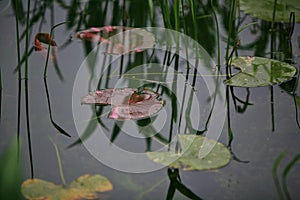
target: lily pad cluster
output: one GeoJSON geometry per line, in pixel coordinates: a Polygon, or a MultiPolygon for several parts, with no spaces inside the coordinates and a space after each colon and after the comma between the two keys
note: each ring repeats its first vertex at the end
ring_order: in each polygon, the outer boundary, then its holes
{"type": "Polygon", "coordinates": [[[99,90],[90,93],[82,98],[81,101],[82,104],[91,104],[108,105],[112,105],[112,111],[108,118],[121,120],[132,119],[134,120],[146,118],[158,112],[163,106],[163,100],[160,100],[160,95],[149,89],[144,89],[140,93],[137,88],[116,88],[114,89],[109,89],[99,90]]]}
{"type": "Polygon", "coordinates": [[[231,155],[228,149],[222,144],[216,141],[209,139],[204,136],[191,135],[187,134],[179,134],[178,136],[180,145],[182,150],[178,152],[147,152],[147,156],[153,161],[164,165],[173,168],[181,168],[184,170],[205,170],[214,169],[222,167],[226,165],[230,162],[231,155]],[[199,157],[199,152],[205,143],[209,143],[209,145],[214,145],[211,151],[204,157],[199,157]]]}
{"type": "Polygon", "coordinates": [[[29,179],[23,182],[21,187],[21,191],[25,198],[31,200],[37,199],[58,200],[71,200],[84,199],[82,198],[89,199],[94,199],[98,198],[97,192],[104,192],[109,191],[113,189],[111,182],[105,177],[100,175],[88,175],[88,174],[79,177],[68,185],[67,186],[61,185],[57,185],[51,182],[40,179],[29,179]]]}
{"type": "Polygon", "coordinates": [[[296,68],[286,63],[279,61],[271,59],[260,57],[233,57],[232,60],[231,65],[241,70],[240,72],[234,75],[229,79],[225,81],[226,84],[231,86],[248,87],[268,86],[285,82],[293,78],[296,73],[296,68]]]}
{"type": "MultiPolygon", "coordinates": [[[[240,0],[240,9],[244,11],[246,13],[254,17],[268,21],[272,21],[273,17],[274,4],[275,0],[240,0]]],[[[300,1],[298,0],[279,0],[281,1],[277,1],[276,7],[275,18],[275,22],[289,22],[290,15],[291,11],[295,13],[295,20],[296,22],[300,22],[300,1]]]]}

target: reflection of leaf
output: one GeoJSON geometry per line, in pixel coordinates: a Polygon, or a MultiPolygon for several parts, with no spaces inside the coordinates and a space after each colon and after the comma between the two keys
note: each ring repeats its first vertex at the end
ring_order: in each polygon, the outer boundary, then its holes
{"type": "Polygon", "coordinates": [[[96,199],[97,197],[96,192],[103,192],[112,190],[112,185],[108,179],[100,175],[83,175],[72,182],[69,186],[57,185],[53,183],[44,180],[38,179],[29,179],[23,182],[21,187],[22,193],[27,199],[37,199],[58,200],[72,200],[84,198],[89,199],[96,199]]]}
{"type": "Polygon", "coordinates": [[[178,152],[148,152],[147,154],[149,158],[155,162],[174,168],[182,168],[185,170],[205,170],[219,168],[224,166],[229,163],[231,155],[228,149],[222,144],[215,141],[209,139],[203,136],[190,135],[184,134],[178,135],[180,143],[182,148],[182,152],[176,153],[178,152]],[[200,151],[203,145],[210,145],[215,143],[215,145],[211,151],[203,159],[198,157],[200,151]],[[207,144],[203,143],[206,142],[207,144]]]}
{"type": "Polygon", "coordinates": [[[227,84],[233,86],[246,87],[250,87],[267,86],[277,84],[290,80],[294,76],[296,72],[296,68],[286,63],[271,59],[259,57],[236,57],[232,59],[231,65],[235,66],[242,71],[236,74],[225,82],[227,84]]]}
{"type": "Polygon", "coordinates": [[[240,9],[244,11],[246,13],[252,16],[269,21],[272,21],[273,12],[274,6],[274,2],[277,2],[276,7],[276,12],[275,21],[278,22],[289,22],[290,13],[295,12],[295,17],[296,22],[300,22],[300,1],[298,0],[283,0],[279,1],[269,0],[241,0],[240,3],[240,9]]]}
{"type": "Polygon", "coordinates": [[[112,111],[109,117],[113,119],[125,120],[126,119],[139,119],[146,118],[156,113],[161,109],[163,105],[163,101],[158,99],[159,95],[156,93],[148,89],[144,89],[142,93],[138,95],[138,89],[134,88],[119,88],[115,89],[98,90],[83,97],[81,101],[84,104],[96,104],[109,105],[109,104],[113,106],[112,111]]]}
{"type": "Polygon", "coordinates": [[[105,26],[99,28],[95,27],[85,30],[76,33],[75,38],[87,41],[100,42],[107,43],[107,47],[105,52],[109,54],[124,54],[136,51],[136,52],[140,52],[144,49],[153,47],[155,43],[155,39],[152,33],[140,28],[136,28],[119,26],[105,26]]]}

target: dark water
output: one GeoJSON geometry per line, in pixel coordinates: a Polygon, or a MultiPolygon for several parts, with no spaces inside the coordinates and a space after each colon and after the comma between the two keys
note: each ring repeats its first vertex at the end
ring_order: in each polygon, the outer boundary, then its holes
{"type": "MultiPolygon", "coordinates": [[[[79,1],[65,2],[61,1],[31,2],[33,12],[37,15],[29,35],[30,49],[34,42],[34,35],[39,32],[50,32],[52,25],[69,20],[67,24],[57,27],[54,34],[58,49],[58,62],[64,81],[60,79],[51,61],[49,61],[47,80],[53,120],[72,136],[70,138],[58,133],[50,120],[46,92],[43,77],[46,54],[34,51],[29,57],[28,63],[29,71],[29,111],[34,177],[51,181],[60,184],[61,182],[55,150],[49,139],[50,136],[59,147],[65,179],[69,182],[84,174],[100,174],[106,176],[113,184],[113,191],[104,193],[102,197],[106,199],[167,199],[169,190],[170,180],[167,167],[141,173],[134,169],[142,169],[147,163],[136,162],[129,163],[126,155],[111,154],[100,146],[104,140],[114,139],[112,144],[128,152],[142,153],[146,150],[155,150],[161,148],[161,143],[154,139],[149,144],[136,128],[144,127],[134,121],[118,122],[104,116],[102,122],[109,128],[107,132],[95,119],[95,107],[80,104],[80,97],[99,88],[123,87],[125,84],[119,76],[119,70],[123,73],[144,73],[146,68],[158,75],[147,78],[160,81],[159,69],[154,65],[149,67],[149,62],[163,64],[166,52],[162,50],[148,50],[119,57],[107,68],[101,74],[92,72],[99,69],[102,61],[94,68],[89,65],[88,55],[96,45],[92,43],[79,40],[69,40],[79,30],[110,25],[137,27],[155,27],[168,28],[168,18],[174,30],[176,21],[172,8],[173,4],[169,4],[171,11],[170,15],[165,15],[159,1],[154,1],[153,18],[147,1],[125,1],[126,18],[123,14],[124,1],[79,1]],[[94,152],[90,152],[88,147],[80,144],[70,148],[65,147],[75,142],[88,126],[96,126],[87,131],[95,139],[86,140],[101,150],[100,157],[109,160],[118,160],[122,166],[126,163],[126,167],[112,167],[106,162],[99,162],[94,152]],[[99,83],[98,76],[104,76],[103,81],[99,83]],[[103,141],[91,143],[104,136],[103,141]],[[117,76],[106,78],[114,72],[117,76]],[[121,131],[114,131],[114,127],[119,127],[121,131]]],[[[281,178],[286,177],[286,187],[291,199],[299,199],[300,175],[300,161],[296,162],[285,177],[284,171],[289,164],[300,152],[300,128],[297,124],[299,109],[294,100],[298,98],[299,88],[295,89],[295,97],[290,91],[293,86],[297,87],[297,83],[289,82],[284,85],[246,89],[242,88],[229,88],[222,83],[223,101],[227,100],[227,106],[223,106],[226,119],[223,127],[222,119],[211,124],[209,128],[222,127],[218,141],[228,146],[232,153],[231,162],[223,168],[204,171],[188,171],[179,170],[182,184],[192,193],[203,199],[280,199],[280,192],[284,186],[281,178]],[[286,154],[276,170],[281,184],[276,186],[272,172],[276,159],[285,150],[286,154]],[[242,102],[247,102],[252,105],[246,105],[242,102]]],[[[154,130],[167,140],[170,135],[184,132],[195,133],[199,130],[204,130],[209,115],[211,103],[209,89],[205,84],[206,78],[198,76],[194,85],[192,74],[187,81],[183,75],[187,73],[186,59],[179,56],[177,61],[171,62],[170,69],[178,69],[167,73],[172,74],[165,80],[178,82],[174,86],[178,101],[189,100],[179,95],[186,88],[186,96],[194,94],[198,106],[193,107],[188,118],[185,109],[180,110],[182,101],[175,103],[179,117],[171,124],[174,117],[171,97],[165,94],[161,96],[166,102],[164,109],[150,122],[152,129],[144,129],[148,133],[154,130]],[[187,119],[191,119],[193,130],[188,125],[187,119]],[[181,115],[183,122],[178,122],[181,115]]],[[[0,146],[1,152],[17,134],[18,76],[13,71],[17,64],[17,45],[15,23],[15,12],[10,1],[1,1],[0,21],[2,29],[0,40],[0,47],[2,82],[2,106],[0,126],[1,137],[0,146]]],[[[278,31],[274,40],[276,50],[271,53],[271,44],[270,29],[271,23],[250,17],[241,12],[244,24],[257,21],[256,25],[238,34],[241,43],[237,55],[271,57],[290,62],[291,54],[293,65],[298,68],[300,52],[299,24],[295,24],[294,32],[291,39],[292,49],[289,55],[283,31],[279,31],[286,25],[276,24],[278,31]]],[[[191,10],[188,3],[184,7],[185,17],[180,19],[181,33],[186,29],[187,35],[198,41],[211,57],[214,62],[218,61],[216,28],[209,2],[197,3],[196,19],[197,27],[193,24],[191,10]]],[[[228,29],[229,1],[215,2],[221,34],[220,53],[222,74],[226,73],[225,67],[226,41],[228,37],[228,29]]],[[[25,113],[25,91],[23,83],[21,103],[21,120],[22,168],[24,180],[31,177],[25,113]]],[[[190,199],[177,189],[173,199],[190,199]]],[[[25,30],[25,15],[21,15],[20,24],[20,34],[25,30]]],[[[21,53],[25,51],[25,38],[20,41],[21,53]]],[[[126,82],[127,86],[136,86],[136,83],[126,82]]],[[[101,113],[109,111],[111,107],[105,107],[101,113]]],[[[108,60],[113,57],[102,55],[108,60]]],[[[27,3],[23,2],[24,11],[27,3]]],[[[191,75],[195,66],[192,66],[191,75]]]]}

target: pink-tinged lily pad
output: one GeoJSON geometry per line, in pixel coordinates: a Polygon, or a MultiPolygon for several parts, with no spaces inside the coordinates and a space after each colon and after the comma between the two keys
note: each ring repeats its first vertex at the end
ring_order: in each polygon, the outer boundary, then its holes
{"type": "Polygon", "coordinates": [[[159,99],[159,94],[152,91],[153,90],[145,89],[139,94],[137,88],[118,88],[114,89],[110,89],[98,90],[94,92],[90,93],[82,98],[81,103],[84,104],[93,104],[108,105],[112,105],[113,107],[109,118],[114,119],[123,120],[130,119],[134,119],[134,120],[146,118],[156,113],[161,109],[163,105],[163,101],[159,99]]]}
{"type": "Polygon", "coordinates": [[[153,34],[141,28],[137,28],[120,26],[106,26],[98,28],[94,27],[89,29],[80,31],[75,34],[75,38],[86,41],[107,43],[107,47],[105,52],[109,54],[124,54],[134,52],[142,52],[144,49],[153,47],[155,43],[155,38],[153,34]]]}
{"type": "Polygon", "coordinates": [[[112,36],[125,31],[133,29],[134,28],[122,26],[105,26],[103,27],[92,27],[88,29],[80,31],[75,34],[75,38],[86,41],[97,42],[108,42],[108,40],[107,39],[112,36]]]}

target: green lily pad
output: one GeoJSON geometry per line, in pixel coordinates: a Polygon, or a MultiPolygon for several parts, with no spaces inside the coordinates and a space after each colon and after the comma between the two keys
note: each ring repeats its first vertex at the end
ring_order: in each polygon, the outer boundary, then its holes
{"type": "Polygon", "coordinates": [[[103,192],[112,190],[112,185],[109,180],[105,177],[100,175],[83,175],[72,182],[69,186],[59,185],[54,184],[54,183],[39,179],[29,179],[23,182],[21,189],[22,193],[26,199],[32,200],[35,199],[60,200],[64,200],[87,199],[94,199],[98,198],[97,192],[103,192]]]}
{"type": "MultiPolygon", "coordinates": [[[[254,17],[262,19],[268,21],[272,21],[273,15],[274,4],[274,0],[240,0],[240,9],[244,11],[246,13],[254,17]]],[[[276,10],[275,21],[278,22],[289,22],[290,14],[291,12],[295,12],[295,20],[296,22],[300,22],[300,1],[298,0],[279,0],[281,1],[277,1],[276,10]]]]}
{"type": "Polygon", "coordinates": [[[231,86],[246,87],[251,87],[268,86],[285,82],[289,80],[294,76],[296,72],[296,68],[286,63],[271,59],[259,57],[236,57],[232,59],[231,64],[237,68],[239,68],[241,71],[229,79],[225,81],[226,84],[231,86]]]}
{"type": "Polygon", "coordinates": [[[177,153],[178,152],[147,152],[148,157],[155,162],[174,168],[181,168],[184,170],[206,170],[220,168],[228,164],[230,160],[231,156],[229,150],[222,144],[216,141],[207,138],[203,136],[190,135],[186,134],[180,134],[178,136],[182,151],[177,153]],[[205,145],[213,145],[212,150],[204,157],[199,158],[199,154],[201,149],[205,145]]]}

